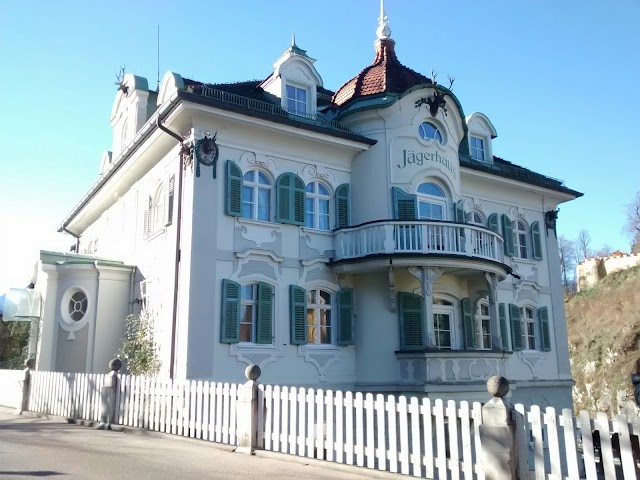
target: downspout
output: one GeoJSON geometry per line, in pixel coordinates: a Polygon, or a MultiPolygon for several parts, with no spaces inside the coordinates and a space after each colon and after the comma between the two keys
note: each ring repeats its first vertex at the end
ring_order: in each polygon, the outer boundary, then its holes
{"type": "Polygon", "coordinates": [[[169,374],[171,379],[175,378],[176,337],[177,333],[178,292],[181,243],[182,208],[183,194],[183,172],[184,168],[183,161],[183,155],[190,152],[190,145],[178,134],[170,130],[161,123],[160,118],[156,118],[156,124],[159,129],[176,139],[181,145],[178,178],[178,187],[176,221],[176,242],[174,272],[174,290],[172,314],[171,339],[170,370],[169,374]]]}
{"type": "Polygon", "coordinates": [[[76,239],[75,246],[75,253],[78,254],[79,252],[79,248],[80,236],[73,233],[65,228],[63,228],[63,232],[64,232],[70,235],[76,239]]]}

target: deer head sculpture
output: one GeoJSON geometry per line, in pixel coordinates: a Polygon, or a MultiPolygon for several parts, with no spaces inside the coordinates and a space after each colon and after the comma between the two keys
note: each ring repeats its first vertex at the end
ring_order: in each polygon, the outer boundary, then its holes
{"type": "Polygon", "coordinates": [[[125,70],[125,66],[121,66],[120,70],[116,75],[116,82],[113,83],[118,86],[118,90],[122,91],[124,95],[128,95],[128,88],[124,83],[125,70]]]}
{"type": "MultiPolygon", "coordinates": [[[[435,90],[432,96],[427,98],[421,98],[415,102],[415,107],[418,108],[424,104],[428,105],[431,116],[435,117],[441,108],[446,117],[447,114],[447,110],[445,98],[445,93],[437,90],[437,73],[433,69],[431,73],[433,86],[435,90]]],[[[448,89],[450,92],[455,79],[455,78],[448,74],[449,85],[448,89]]]]}

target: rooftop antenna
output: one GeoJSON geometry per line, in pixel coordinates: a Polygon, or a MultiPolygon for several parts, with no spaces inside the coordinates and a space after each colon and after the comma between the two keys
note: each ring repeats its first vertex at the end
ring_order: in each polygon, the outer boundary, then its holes
{"type": "Polygon", "coordinates": [[[155,90],[159,91],[160,79],[160,28],[158,23],[157,28],[157,89],[155,90]]]}

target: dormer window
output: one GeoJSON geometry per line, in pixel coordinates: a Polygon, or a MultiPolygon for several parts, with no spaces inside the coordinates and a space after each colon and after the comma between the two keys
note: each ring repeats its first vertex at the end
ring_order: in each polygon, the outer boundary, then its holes
{"type": "Polygon", "coordinates": [[[475,136],[470,136],[471,152],[471,156],[474,160],[485,161],[486,159],[485,142],[483,138],[475,136]]]}
{"type": "Polygon", "coordinates": [[[302,87],[297,86],[290,84],[286,84],[286,104],[288,112],[298,115],[307,115],[307,89],[302,87]]]}

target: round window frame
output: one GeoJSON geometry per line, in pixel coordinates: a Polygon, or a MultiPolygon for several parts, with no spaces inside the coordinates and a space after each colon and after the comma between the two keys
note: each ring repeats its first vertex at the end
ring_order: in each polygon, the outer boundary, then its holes
{"type": "Polygon", "coordinates": [[[84,289],[77,287],[68,288],[63,295],[60,304],[60,311],[62,320],[67,326],[76,327],[83,325],[87,322],[87,318],[91,305],[89,296],[84,289]],[[78,320],[74,320],[69,312],[69,302],[76,293],[80,293],[84,295],[87,305],[86,309],[82,317],[78,320]]]}
{"type": "Polygon", "coordinates": [[[448,138],[446,132],[441,124],[430,119],[424,119],[418,126],[418,138],[422,143],[430,145],[433,144],[443,147],[446,146],[448,138]],[[421,133],[421,126],[426,123],[430,125],[436,129],[440,134],[442,138],[442,142],[437,141],[435,138],[426,137],[428,138],[423,137],[421,133]]]}

